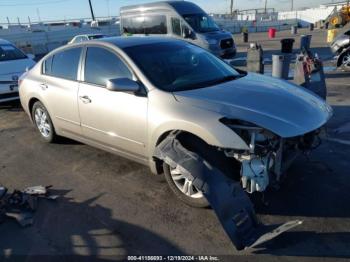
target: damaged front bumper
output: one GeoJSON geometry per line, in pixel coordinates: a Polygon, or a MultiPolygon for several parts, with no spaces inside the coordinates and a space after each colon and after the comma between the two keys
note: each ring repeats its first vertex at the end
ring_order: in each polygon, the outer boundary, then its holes
{"type": "Polygon", "coordinates": [[[241,250],[248,247],[254,247],[265,242],[294,227],[303,223],[298,220],[288,222],[282,225],[267,226],[259,223],[252,204],[248,196],[242,188],[239,182],[233,180],[202,158],[197,154],[186,149],[177,138],[175,132],[160,143],[156,149],[155,157],[167,163],[170,167],[178,169],[185,176],[204,194],[217,216],[225,231],[237,249],[241,250]]]}
{"type": "Polygon", "coordinates": [[[318,146],[321,142],[319,135],[323,128],[318,129],[303,135],[290,138],[282,138],[269,131],[246,122],[242,123],[225,123],[249,144],[249,150],[244,151],[231,149],[223,151],[227,157],[233,158],[241,163],[241,168],[240,173],[242,186],[248,193],[261,192],[265,191],[270,184],[278,185],[283,175],[293,162],[297,156],[303,153],[307,153],[318,146]]]}

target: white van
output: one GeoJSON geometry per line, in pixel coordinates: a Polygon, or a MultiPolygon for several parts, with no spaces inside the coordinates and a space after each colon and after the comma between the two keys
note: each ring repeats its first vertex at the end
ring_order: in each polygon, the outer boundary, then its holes
{"type": "Polygon", "coordinates": [[[236,52],[235,44],[231,33],[220,29],[209,15],[208,15],[199,7],[193,3],[186,1],[165,1],[163,2],[157,2],[138,5],[127,6],[120,8],[121,24],[121,33],[125,35],[162,35],[175,37],[184,39],[208,50],[219,57],[226,58],[231,58],[235,56],[236,52]]]}

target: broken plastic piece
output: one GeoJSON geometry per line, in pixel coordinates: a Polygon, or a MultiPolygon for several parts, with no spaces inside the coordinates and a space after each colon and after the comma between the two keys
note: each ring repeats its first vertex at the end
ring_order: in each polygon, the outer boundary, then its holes
{"type": "Polygon", "coordinates": [[[42,186],[34,186],[32,187],[28,187],[23,190],[23,194],[24,193],[32,195],[42,195],[46,194],[47,190],[46,192],[46,187],[42,186]]]}
{"type": "Polygon", "coordinates": [[[297,226],[302,224],[302,221],[300,220],[294,220],[285,223],[274,229],[270,232],[265,233],[253,243],[250,247],[251,248],[253,248],[276,237],[281,234],[297,226]]]}
{"type": "Polygon", "coordinates": [[[172,133],[156,147],[155,157],[162,160],[173,168],[178,168],[184,176],[191,180],[195,187],[201,190],[215,212],[224,229],[235,246],[239,250],[259,244],[272,239],[281,233],[299,224],[291,222],[285,224],[273,231],[278,226],[267,226],[258,223],[252,203],[244,191],[239,183],[229,178],[219,170],[201,158],[198,154],[189,151],[181,145],[180,141],[176,139],[176,134],[172,133]]]}
{"type": "Polygon", "coordinates": [[[0,187],[0,222],[3,222],[4,218],[8,217],[16,219],[18,223],[22,226],[27,226],[33,224],[33,216],[34,212],[37,208],[38,198],[44,198],[53,200],[57,199],[58,195],[49,195],[48,190],[51,186],[46,187],[40,186],[35,186],[33,187],[29,187],[23,190],[24,191],[14,190],[12,194],[7,194],[7,189],[3,187],[0,187]]]}

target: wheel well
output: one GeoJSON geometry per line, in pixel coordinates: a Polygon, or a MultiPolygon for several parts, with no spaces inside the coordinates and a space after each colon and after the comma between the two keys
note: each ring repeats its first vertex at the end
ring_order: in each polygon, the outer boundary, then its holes
{"type": "MultiPolygon", "coordinates": [[[[157,141],[156,147],[172,132],[179,132],[177,138],[186,149],[193,152],[197,153],[201,157],[226,174],[232,178],[239,179],[240,175],[239,173],[240,167],[240,163],[236,160],[232,158],[228,158],[225,154],[223,150],[219,150],[217,147],[207,144],[204,140],[197,136],[189,132],[178,130],[171,130],[161,135],[157,141]]],[[[163,169],[163,160],[155,159],[158,174],[162,173],[163,169]]]]}
{"type": "MultiPolygon", "coordinates": [[[[157,174],[162,174],[163,172],[163,161],[157,158],[153,158],[155,163],[156,169],[157,174]]],[[[156,146],[158,146],[170,133],[178,131],[179,130],[172,130],[168,131],[162,134],[158,139],[156,143],[156,146]]]]}
{"type": "Polygon", "coordinates": [[[35,103],[36,102],[40,100],[36,98],[31,98],[29,102],[28,107],[30,113],[32,116],[32,110],[35,103]]]}

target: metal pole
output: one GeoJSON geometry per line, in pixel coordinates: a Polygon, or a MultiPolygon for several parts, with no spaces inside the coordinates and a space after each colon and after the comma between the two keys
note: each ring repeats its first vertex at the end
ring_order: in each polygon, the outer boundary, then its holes
{"type": "Polygon", "coordinates": [[[92,6],[91,0],[88,0],[89,2],[90,9],[93,22],[94,20],[95,22],[95,18],[92,6]]]}
{"type": "Polygon", "coordinates": [[[294,0],[291,0],[291,11],[293,11],[294,7],[294,0]]]}
{"type": "Polygon", "coordinates": [[[233,16],[233,4],[234,0],[231,0],[230,3],[230,13],[232,19],[233,16]]]}
{"type": "Polygon", "coordinates": [[[265,15],[267,12],[267,0],[265,0],[264,11],[265,9],[265,15]]]}
{"type": "Polygon", "coordinates": [[[36,9],[39,22],[41,22],[41,18],[39,8],[36,9]]]}

